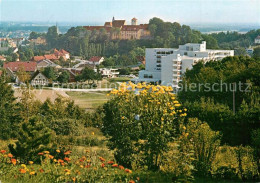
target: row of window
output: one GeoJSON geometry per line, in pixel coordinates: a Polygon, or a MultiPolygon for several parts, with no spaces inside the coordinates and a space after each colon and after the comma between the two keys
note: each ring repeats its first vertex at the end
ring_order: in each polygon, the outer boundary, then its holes
{"type": "Polygon", "coordinates": [[[144,78],[153,78],[153,75],[144,74],[144,78]]]}

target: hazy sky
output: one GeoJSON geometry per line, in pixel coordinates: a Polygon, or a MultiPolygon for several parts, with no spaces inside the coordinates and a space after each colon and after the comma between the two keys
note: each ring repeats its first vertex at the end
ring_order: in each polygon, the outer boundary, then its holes
{"type": "Polygon", "coordinates": [[[150,18],[155,16],[171,22],[176,21],[182,23],[246,23],[252,23],[260,25],[260,0],[0,0],[0,21],[29,21],[34,22],[38,21],[51,22],[95,22],[96,25],[111,20],[114,15],[116,19],[125,19],[129,22],[132,17],[135,17],[142,23],[148,22],[150,18]]]}

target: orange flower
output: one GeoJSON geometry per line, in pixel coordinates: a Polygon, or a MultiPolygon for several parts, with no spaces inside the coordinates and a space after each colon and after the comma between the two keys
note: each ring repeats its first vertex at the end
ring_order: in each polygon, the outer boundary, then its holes
{"type": "Polygon", "coordinates": [[[74,177],[72,178],[73,182],[76,182],[76,178],[74,177]]]}
{"type": "Polygon", "coordinates": [[[72,154],[70,153],[73,151],[67,151],[63,154],[66,155],[72,154]]]}
{"type": "Polygon", "coordinates": [[[104,168],[105,166],[104,162],[103,164],[102,162],[101,167],[104,168]]]}
{"type": "Polygon", "coordinates": [[[27,170],[23,169],[18,170],[21,172],[19,173],[26,173],[26,171],[27,170]]]}
{"type": "Polygon", "coordinates": [[[42,169],[38,170],[42,173],[45,171],[42,169]]]}
{"type": "Polygon", "coordinates": [[[51,155],[50,156],[49,154],[49,158],[52,159],[55,157],[51,155]]]}
{"type": "Polygon", "coordinates": [[[91,165],[86,165],[85,168],[90,168],[91,165]]]}
{"type": "Polygon", "coordinates": [[[139,177],[136,178],[139,182],[140,178],[139,177]]]}
{"type": "Polygon", "coordinates": [[[113,164],[112,167],[118,167],[118,164],[113,164]]]}
{"type": "Polygon", "coordinates": [[[11,159],[11,163],[14,165],[16,165],[17,161],[16,159],[11,159]]]}
{"type": "Polygon", "coordinates": [[[132,173],[132,171],[128,169],[125,169],[125,172],[130,173],[132,173]]]}
{"type": "Polygon", "coordinates": [[[6,152],[6,150],[1,150],[0,153],[5,154],[6,152]]]}
{"type": "Polygon", "coordinates": [[[61,151],[57,149],[56,152],[58,153],[62,152],[61,151]]]}
{"type": "Polygon", "coordinates": [[[119,165],[118,168],[122,170],[125,168],[121,165],[119,165]]]}
{"type": "Polygon", "coordinates": [[[33,161],[29,161],[29,164],[33,164],[34,162],[33,161]]]}
{"type": "Polygon", "coordinates": [[[66,161],[70,161],[70,158],[66,157],[63,159],[66,161]]]}
{"type": "Polygon", "coordinates": [[[9,158],[13,158],[13,156],[10,152],[8,155],[9,158]]]}
{"type": "Polygon", "coordinates": [[[44,151],[43,153],[47,154],[51,153],[49,151],[44,151]]]}
{"type": "Polygon", "coordinates": [[[102,161],[102,162],[106,160],[102,157],[99,157],[100,161],[102,161]]]}
{"type": "Polygon", "coordinates": [[[129,183],[135,183],[135,181],[134,180],[130,180],[129,183]]]}
{"type": "Polygon", "coordinates": [[[40,156],[45,154],[42,152],[41,152],[37,154],[40,155],[40,156]]]}
{"type": "Polygon", "coordinates": [[[114,162],[113,161],[109,161],[108,164],[114,164],[114,162]]]}
{"type": "Polygon", "coordinates": [[[61,163],[65,162],[61,159],[58,159],[59,164],[60,163],[61,163]]]}

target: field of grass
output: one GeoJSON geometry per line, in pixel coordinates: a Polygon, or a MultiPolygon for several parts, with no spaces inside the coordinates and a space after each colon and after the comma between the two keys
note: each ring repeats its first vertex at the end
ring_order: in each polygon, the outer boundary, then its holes
{"type": "Polygon", "coordinates": [[[79,105],[80,108],[85,108],[83,109],[89,110],[91,111],[95,109],[109,100],[109,97],[107,95],[108,92],[66,92],[67,95],[73,100],[74,100],[76,105],[79,105]]]}

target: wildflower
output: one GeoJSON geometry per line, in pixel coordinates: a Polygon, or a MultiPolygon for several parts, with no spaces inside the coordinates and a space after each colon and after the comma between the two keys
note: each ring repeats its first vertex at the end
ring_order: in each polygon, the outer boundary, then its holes
{"type": "Polygon", "coordinates": [[[40,156],[45,154],[42,152],[41,152],[37,154],[40,155],[40,156]]]}
{"type": "Polygon", "coordinates": [[[164,121],[164,119],[165,118],[161,117],[161,121],[164,121]]]}
{"type": "Polygon", "coordinates": [[[70,158],[66,157],[63,159],[68,162],[68,161],[72,160],[70,158]]]}
{"type": "Polygon", "coordinates": [[[136,178],[139,182],[140,178],[139,177],[136,178]]]}
{"type": "Polygon", "coordinates": [[[58,153],[62,152],[61,151],[57,149],[56,152],[58,153]]]}
{"type": "Polygon", "coordinates": [[[16,165],[17,161],[16,159],[11,159],[11,163],[14,165],[16,165]]]}
{"type": "Polygon", "coordinates": [[[26,169],[20,169],[20,171],[19,169],[20,173],[26,173],[26,169]]]}
{"type": "Polygon", "coordinates": [[[72,178],[73,182],[76,182],[76,178],[74,177],[72,178]]]}
{"type": "Polygon", "coordinates": [[[118,167],[118,164],[113,164],[112,167],[118,167]]]}
{"type": "Polygon", "coordinates": [[[42,169],[40,169],[39,172],[43,173],[45,171],[42,169]]]}
{"type": "Polygon", "coordinates": [[[13,156],[10,152],[8,155],[9,158],[12,158],[13,156]]]}
{"type": "Polygon", "coordinates": [[[104,162],[103,164],[102,162],[101,167],[104,168],[105,166],[104,162]]]}
{"type": "Polygon", "coordinates": [[[45,154],[49,154],[51,152],[47,151],[42,152],[45,154]]]}
{"type": "Polygon", "coordinates": [[[181,104],[175,104],[175,107],[177,107],[181,106],[181,104]]]}
{"type": "Polygon", "coordinates": [[[21,164],[22,167],[25,168],[26,168],[26,165],[25,164],[21,164]]]}
{"type": "Polygon", "coordinates": [[[135,181],[134,180],[130,180],[129,183],[135,183],[135,181]]]}
{"type": "Polygon", "coordinates": [[[59,164],[60,163],[61,163],[65,162],[61,159],[58,159],[59,164]]]}
{"type": "Polygon", "coordinates": [[[84,166],[82,165],[80,165],[80,168],[84,168],[84,166]]]}
{"type": "Polygon", "coordinates": [[[118,168],[122,170],[125,168],[121,165],[119,165],[118,168]]]}
{"type": "Polygon", "coordinates": [[[124,117],[123,115],[121,118],[122,120],[126,118],[124,117]]]}
{"type": "Polygon", "coordinates": [[[51,159],[53,159],[55,157],[51,155],[47,156],[51,159]]]}
{"type": "Polygon", "coordinates": [[[110,164],[114,164],[114,162],[112,161],[110,161],[106,163],[110,164]]]}
{"type": "Polygon", "coordinates": [[[1,150],[0,153],[5,154],[6,152],[6,150],[1,150]]]}
{"type": "Polygon", "coordinates": [[[94,135],[96,133],[93,132],[90,134],[94,135]]]}
{"type": "Polygon", "coordinates": [[[66,155],[72,154],[70,153],[73,151],[67,151],[63,154],[66,155]]]}
{"type": "Polygon", "coordinates": [[[129,169],[125,169],[125,172],[130,173],[131,173],[133,172],[129,169]]]}
{"type": "Polygon", "coordinates": [[[29,175],[35,175],[35,172],[33,171],[29,173],[31,174],[29,175]]]}
{"type": "Polygon", "coordinates": [[[100,161],[102,161],[102,162],[106,160],[102,157],[99,157],[100,161]]]}
{"type": "Polygon", "coordinates": [[[29,163],[31,166],[34,162],[33,161],[29,161],[29,163]]]}

